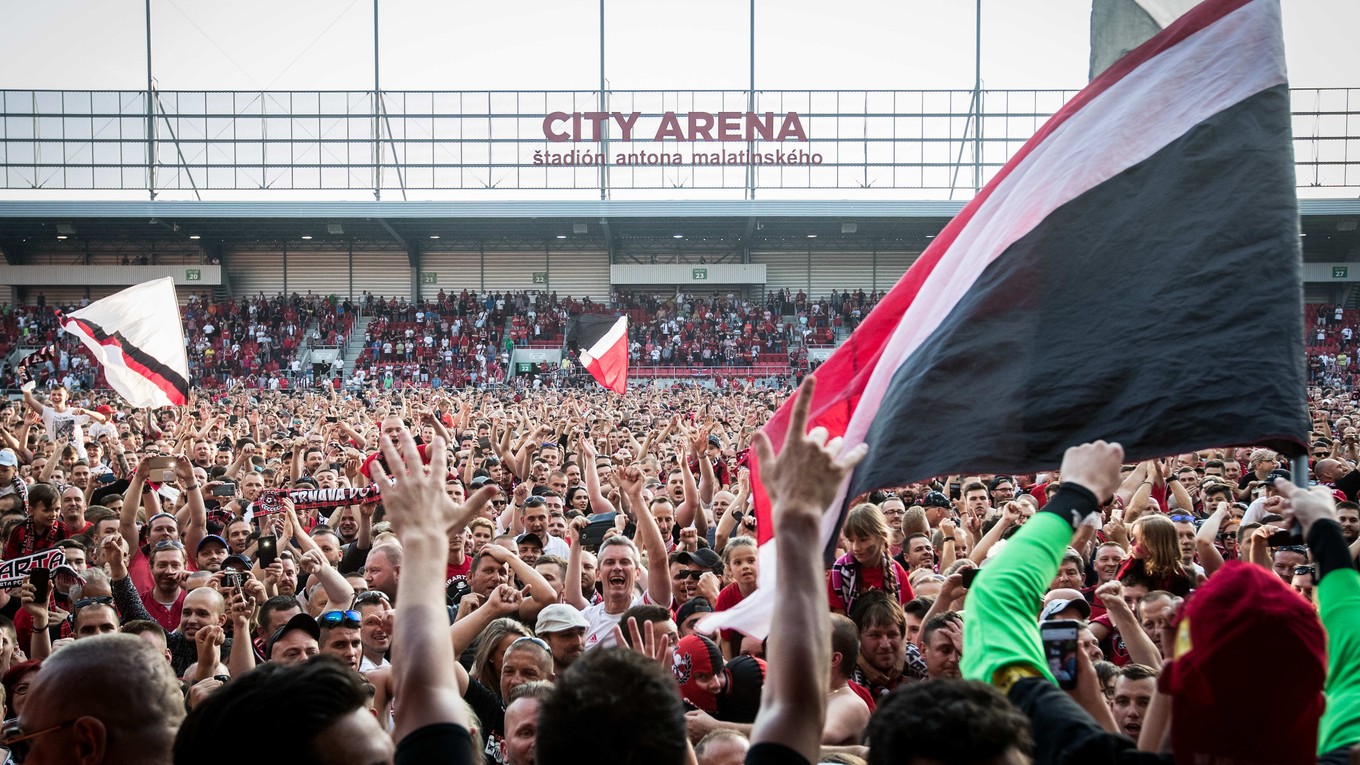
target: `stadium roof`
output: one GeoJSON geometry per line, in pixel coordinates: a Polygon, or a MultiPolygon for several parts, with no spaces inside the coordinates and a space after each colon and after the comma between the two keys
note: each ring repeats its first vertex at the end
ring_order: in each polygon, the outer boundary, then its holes
{"type": "MultiPolygon", "coordinates": [[[[36,246],[82,248],[87,244],[124,246],[195,245],[207,248],[247,248],[288,243],[289,250],[343,246],[431,250],[475,246],[519,248],[550,241],[554,246],[642,251],[655,247],[719,252],[737,249],[853,251],[878,247],[919,251],[965,204],[961,201],[819,201],[797,200],[633,201],[620,200],[540,201],[510,199],[492,202],[366,201],[0,201],[0,246],[7,254],[36,246]],[[64,226],[66,239],[58,243],[58,226],[64,226]]],[[[1335,261],[1360,256],[1360,199],[1305,199],[1300,201],[1306,260],[1335,261]]]]}

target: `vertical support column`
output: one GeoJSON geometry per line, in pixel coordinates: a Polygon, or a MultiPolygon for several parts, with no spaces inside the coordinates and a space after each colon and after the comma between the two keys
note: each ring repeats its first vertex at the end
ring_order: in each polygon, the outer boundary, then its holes
{"type": "Polygon", "coordinates": [[[373,178],[375,199],[380,201],[382,181],[381,174],[381,126],[380,117],[381,109],[379,26],[379,11],[378,0],[373,0],[373,18],[374,40],[373,54],[374,70],[372,133],[373,147],[372,151],[373,165],[373,178]]]}
{"type": "Polygon", "coordinates": [[[420,274],[422,266],[422,254],[418,245],[412,244],[408,247],[407,253],[410,272],[411,286],[410,293],[412,302],[418,302],[420,298],[420,274]]]}
{"type": "Polygon", "coordinates": [[[973,101],[974,109],[974,185],[975,193],[980,190],[982,174],[982,101],[980,71],[981,49],[981,20],[982,0],[976,0],[975,45],[975,81],[973,101]]]}
{"type": "MultiPolygon", "coordinates": [[[[755,62],[754,50],[755,42],[755,0],[749,0],[749,69],[748,112],[754,112],[755,62]]],[[[756,167],[751,157],[754,152],[754,140],[748,140],[747,147],[746,199],[754,199],[755,193],[755,177],[756,167]]]]}
{"type": "Polygon", "coordinates": [[[288,244],[286,240],[282,242],[283,285],[282,291],[286,298],[288,294],[288,244]]]}
{"type": "MultiPolygon", "coordinates": [[[[606,90],[605,69],[605,0],[600,0],[599,18],[600,22],[600,44],[599,59],[600,63],[599,86],[599,98],[598,111],[603,112],[608,112],[608,102],[606,90]]],[[[605,120],[602,124],[601,145],[601,152],[603,159],[599,166],[600,172],[600,200],[607,200],[609,196],[608,159],[609,155],[608,140],[609,120],[605,120]]]]}
{"type": "Polygon", "coordinates": [[[146,138],[147,180],[150,199],[154,201],[156,196],[156,179],[154,98],[152,72],[152,44],[151,11],[150,0],[145,0],[146,74],[146,138]]]}

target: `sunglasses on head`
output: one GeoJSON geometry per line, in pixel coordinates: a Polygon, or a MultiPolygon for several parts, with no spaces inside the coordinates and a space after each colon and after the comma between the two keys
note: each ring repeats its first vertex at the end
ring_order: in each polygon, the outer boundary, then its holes
{"type": "Polygon", "coordinates": [[[182,550],[186,548],[183,543],[173,540],[163,540],[156,543],[153,549],[155,550],[172,549],[178,549],[182,550]]]}
{"type": "Polygon", "coordinates": [[[362,604],[378,602],[386,603],[390,602],[388,596],[380,590],[366,590],[355,595],[353,599],[352,608],[362,604]]]}
{"type": "Polygon", "coordinates": [[[337,610],[324,613],[318,620],[321,625],[332,627],[338,627],[357,628],[361,626],[362,621],[362,617],[357,611],[349,610],[341,611],[337,610]]]}
{"type": "Polygon", "coordinates": [[[114,601],[112,597],[106,596],[97,596],[82,599],[75,602],[72,608],[72,613],[76,612],[84,608],[94,605],[113,605],[114,601]]]}
{"type": "Polygon", "coordinates": [[[1193,516],[1182,514],[1169,515],[1169,519],[1174,522],[1181,523],[1192,523],[1196,520],[1193,516]]]}
{"type": "Polygon", "coordinates": [[[524,636],[519,638],[518,638],[511,644],[511,648],[523,642],[528,642],[538,646],[551,654],[551,649],[545,641],[537,637],[529,636],[524,636]]]}

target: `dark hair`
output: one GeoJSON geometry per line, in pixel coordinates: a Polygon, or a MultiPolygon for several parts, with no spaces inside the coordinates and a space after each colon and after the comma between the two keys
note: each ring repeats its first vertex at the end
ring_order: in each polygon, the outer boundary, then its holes
{"type": "Polygon", "coordinates": [[[894,597],[881,590],[870,590],[859,595],[855,600],[848,614],[860,632],[876,626],[896,626],[905,637],[906,621],[903,608],[894,597]]]}
{"type": "Polygon", "coordinates": [[[950,765],[998,760],[1013,749],[1028,756],[1032,747],[1029,719],[995,687],[977,681],[937,679],[928,682],[903,686],[880,702],[868,725],[869,765],[892,765],[917,759],[936,761],[950,765]]]}
{"type": "Polygon", "coordinates": [[[612,761],[625,765],[677,765],[685,761],[688,749],[684,708],[675,679],[655,661],[628,649],[610,648],[587,651],[564,672],[551,695],[541,703],[535,759],[544,765],[579,762],[583,751],[595,751],[602,736],[609,735],[612,761]]]}
{"type": "Polygon", "coordinates": [[[1159,674],[1158,669],[1146,665],[1134,663],[1121,666],[1118,675],[1133,681],[1151,678],[1157,678],[1159,674]]]}
{"type": "Polygon", "coordinates": [[[840,675],[849,678],[855,670],[858,660],[860,645],[859,631],[854,622],[849,618],[843,615],[832,613],[831,618],[831,652],[841,654],[840,675]]]}
{"type": "Polygon", "coordinates": [[[159,635],[163,642],[167,637],[165,629],[158,623],[152,620],[146,619],[130,620],[124,624],[117,630],[121,633],[137,635],[150,633],[159,635]]]}
{"type": "Polygon", "coordinates": [[[241,721],[248,719],[288,719],[289,735],[280,737],[271,748],[271,759],[296,765],[325,765],[314,753],[314,744],[319,735],[340,719],[367,705],[368,696],[360,676],[331,656],[317,656],[302,664],[288,667],[267,663],[217,690],[186,717],[175,739],[174,762],[178,765],[237,765],[242,754],[233,747],[221,745],[239,734],[241,721]]]}
{"type": "Polygon", "coordinates": [[[53,484],[40,482],[34,484],[28,488],[28,498],[30,507],[40,504],[48,508],[55,508],[59,506],[60,502],[60,494],[53,484]]]}
{"type": "Polygon", "coordinates": [[[293,608],[302,608],[296,596],[286,595],[277,595],[268,599],[260,605],[257,619],[261,626],[268,624],[270,614],[289,610],[293,608]]]}
{"type": "Polygon", "coordinates": [[[643,624],[648,623],[660,624],[673,619],[669,608],[663,606],[646,604],[639,604],[629,608],[621,615],[619,625],[627,642],[631,646],[631,631],[628,627],[628,621],[629,617],[636,618],[640,632],[645,635],[643,624]]]}
{"type": "Polygon", "coordinates": [[[957,611],[946,611],[934,616],[923,624],[919,639],[922,644],[928,644],[931,636],[937,631],[947,626],[952,623],[962,625],[962,619],[957,611]]]}

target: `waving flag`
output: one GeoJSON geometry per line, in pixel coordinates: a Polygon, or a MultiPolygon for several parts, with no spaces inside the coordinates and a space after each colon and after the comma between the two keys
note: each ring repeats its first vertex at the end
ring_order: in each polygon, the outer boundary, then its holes
{"type": "Polygon", "coordinates": [[[179,406],[188,403],[189,375],[182,327],[172,278],[167,277],[129,288],[64,316],[61,322],[63,329],[79,338],[100,364],[109,383],[129,404],[135,407],[179,406]]]}
{"type": "MultiPolygon", "coordinates": [[[[1101,74],[1051,119],[944,230],[845,343],[815,372],[818,382],[810,425],[844,437],[847,447],[868,442],[870,452],[842,487],[838,504],[877,488],[953,473],[1023,473],[1059,465],[1065,447],[1099,438],[1118,440],[1133,460],[1228,444],[1265,444],[1290,455],[1300,453],[1307,437],[1300,251],[1288,94],[1278,0],[1208,0],[1101,74]],[[1230,363],[1224,349],[1247,349],[1249,363],[1230,363]]],[[[730,627],[764,637],[769,623],[772,587],[763,587],[734,610],[708,617],[703,628],[730,627]]],[[[766,425],[777,449],[788,422],[789,402],[766,425]]],[[[761,544],[761,580],[778,576],[773,545],[761,544]]],[[[768,500],[757,486],[756,497],[762,544],[770,533],[768,500]]],[[[831,547],[841,518],[830,512],[823,523],[823,541],[831,547]]]]}
{"type": "Polygon", "coordinates": [[[579,361],[602,386],[621,394],[626,391],[628,368],[628,317],[603,314],[581,314],[576,320],[568,335],[568,347],[578,354],[579,361]]]}

